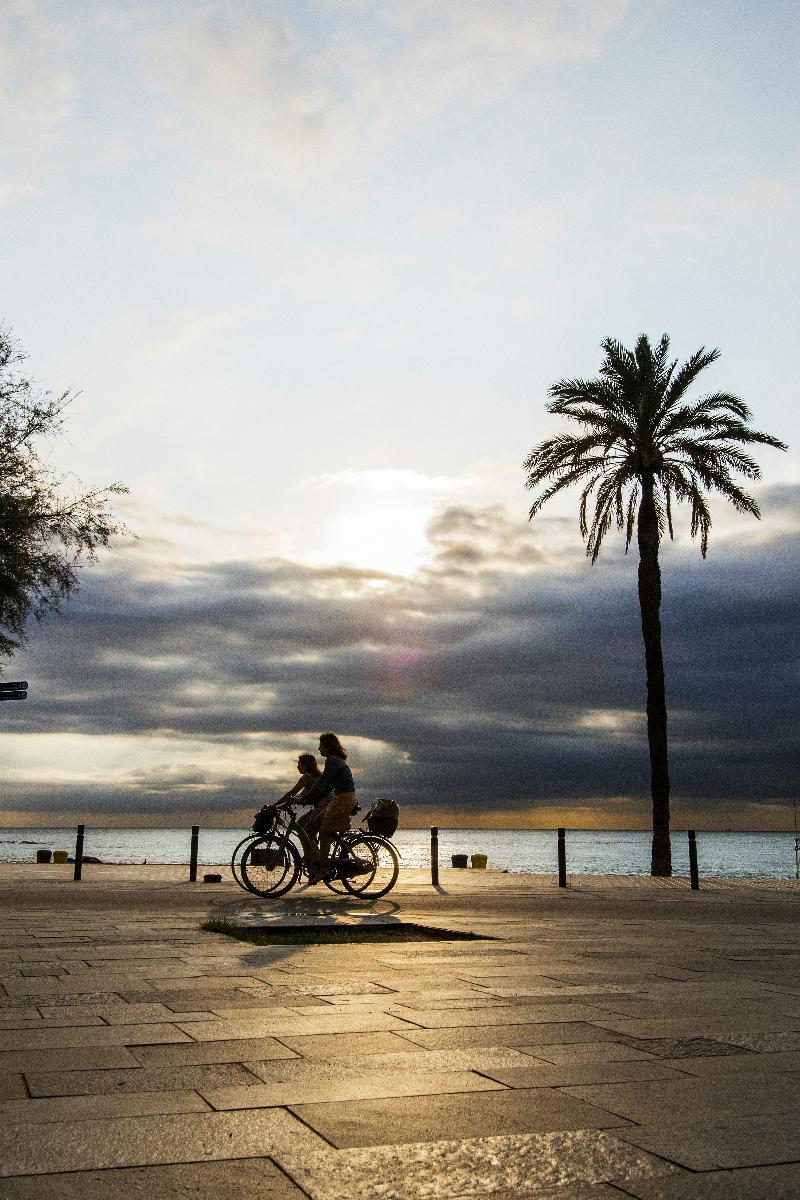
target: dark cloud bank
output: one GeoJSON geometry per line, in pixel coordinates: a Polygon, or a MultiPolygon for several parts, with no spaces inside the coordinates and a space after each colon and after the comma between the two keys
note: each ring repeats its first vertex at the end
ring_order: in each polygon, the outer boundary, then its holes
{"type": "MultiPolygon", "coordinates": [[[[583,560],[575,526],[554,520],[532,529],[499,508],[450,507],[431,524],[432,564],[411,582],[346,568],[311,567],[278,560],[167,568],[141,545],[90,571],[64,617],[32,630],[32,649],[6,672],[30,675],[33,691],[28,703],[2,706],[7,731],[168,736],[252,747],[253,733],[286,753],[286,772],[267,781],[268,790],[292,779],[292,753],[323,728],[386,745],[353,757],[364,797],[393,794],[422,821],[536,823],[538,813],[623,812],[631,824],[647,824],[649,779],[643,715],[644,679],[634,556],[624,557],[613,540],[595,568],[583,560]]],[[[737,539],[718,540],[705,563],[692,544],[664,547],[664,644],[668,676],[672,776],[676,810],[718,824],[768,822],[773,804],[790,803],[797,778],[797,586],[800,537],[749,522],[737,539]]],[[[109,786],[5,785],[6,809],[138,815],[214,813],[220,821],[263,803],[265,779],[213,772],[199,766],[142,772],[109,786]]],[[[778,499],[794,513],[800,489],[782,488],[778,499]]]]}

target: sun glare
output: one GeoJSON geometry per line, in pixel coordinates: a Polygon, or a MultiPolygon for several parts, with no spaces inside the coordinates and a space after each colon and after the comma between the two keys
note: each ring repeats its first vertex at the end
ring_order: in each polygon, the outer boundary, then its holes
{"type": "Polygon", "coordinates": [[[430,508],[408,500],[369,494],[361,507],[349,506],[333,518],[323,544],[313,557],[317,562],[349,564],[358,568],[408,576],[414,573],[423,558],[427,545],[425,529],[430,516],[430,508]]]}

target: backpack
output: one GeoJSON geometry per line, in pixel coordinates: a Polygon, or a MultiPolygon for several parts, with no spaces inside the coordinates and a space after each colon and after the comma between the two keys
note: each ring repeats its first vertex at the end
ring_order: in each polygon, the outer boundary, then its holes
{"type": "Polygon", "coordinates": [[[399,825],[399,807],[396,801],[386,798],[378,798],[368,812],[365,819],[369,832],[386,837],[392,837],[399,825]]]}
{"type": "Polygon", "coordinates": [[[255,814],[252,828],[255,833],[265,836],[272,832],[277,819],[277,806],[273,805],[266,805],[255,814]]]}

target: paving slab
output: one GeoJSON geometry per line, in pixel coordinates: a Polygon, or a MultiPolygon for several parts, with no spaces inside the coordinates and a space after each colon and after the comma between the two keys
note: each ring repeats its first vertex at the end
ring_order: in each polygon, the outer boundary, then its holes
{"type": "Polygon", "coordinates": [[[493,1069],[529,1066],[536,1060],[509,1047],[489,1047],[455,1051],[423,1051],[418,1047],[414,1053],[378,1053],[349,1057],[314,1058],[305,1057],[273,1062],[249,1062],[245,1064],[250,1072],[265,1082],[310,1081],[328,1079],[338,1080],[349,1076],[386,1073],[392,1075],[405,1072],[430,1074],[434,1072],[467,1071],[489,1075],[493,1069]]]}
{"type": "Polygon", "coordinates": [[[669,1177],[677,1173],[677,1168],[602,1131],[584,1130],[534,1135],[516,1135],[391,1145],[304,1158],[279,1152],[278,1162],[287,1164],[293,1178],[317,1200],[485,1200],[490,1197],[559,1197],[563,1200],[574,1200],[589,1186],[612,1182],[625,1189],[632,1182],[652,1177],[669,1177]]]}
{"type": "Polygon", "coordinates": [[[504,1090],[503,1083],[469,1071],[406,1071],[401,1074],[393,1074],[385,1070],[359,1074],[352,1073],[336,1076],[331,1072],[301,1080],[273,1082],[256,1086],[201,1089],[201,1094],[215,1110],[248,1109],[258,1107],[279,1107],[312,1103],[339,1103],[371,1099],[504,1090]]]}
{"type": "Polygon", "coordinates": [[[0,1052],[0,1073],[9,1071],[23,1073],[36,1070],[71,1069],[97,1069],[133,1067],[138,1065],[130,1050],[124,1046],[103,1047],[93,1046],[84,1046],[43,1050],[13,1050],[0,1052]]]}
{"type": "MultiPolygon", "coordinates": [[[[413,1052],[417,1043],[406,1037],[390,1032],[385,1033],[357,1033],[297,1036],[281,1036],[280,1041],[284,1047],[298,1055],[309,1058],[350,1057],[358,1057],[368,1054],[378,1054],[396,1052],[413,1052]]],[[[256,1057],[248,1054],[248,1059],[256,1057]]],[[[422,1046],[416,1047],[422,1051],[422,1046]]]]}
{"type": "Polygon", "coordinates": [[[244,1087],[261,1083],[262,1079],[237,1062],[201,1066],[137,1067],[133,1069],[29,1072],[25,1077],[30,1096],[35,1097],[124,1095],[150,1092],[207,1088],[244,1087]]]}
{"type": "Polygon", "coordinates": [[[281,1149],[295,1152],[311,1136],[301,1123],[281,1110],[257,1109],[249,1112],[222,1113],[210,1112],[40,1124],[17,1124],[0,1128],[0,1176],[49,1173],[77,1170],[201,1161],[213,1159],[272,1156],[281,1149]]]}
{"type": "Polygon", "coordinates": [[[395,1143],[441,1140],[446,1134],[467,1135],[478,1129],[486,1136],[495,1136],[499,1131],[515,1133],[618,1126],[624,1123],[621,1117],[549,1089],[521,1089],[494,1092],[356,1101],[345,1105],[306,1103],[291,1108],[303,1121],[337,1147],[370,1146],[395,1143]]]}
{"type": "Polygon", "coordinates": [[[708,1171],[779,1164],[800,1164],[800,1128],[795,1111],[785,1114],[719,1120],[715,1118],[662,1128],[649,1126],[631,1127],[619,1131],[619,1136],[629,1142],[693,1171],[708,1171]]]}
{"type": "Polygon", "coordinates": [[[100,1171],[82,1171],[8,1179],[3,1182],[0,1197],[5,1200],[92,1200],[96,1197],[105,1200],[186,1200],[190,1197],[212,1197],[216,1200],[306,1200],[306,1195],[292,1183],[283,1171],[265,1157],[214,1162],[132,1168],[119,1168],[100,1171]]]}
{"type": "Polygon", "coordinates": [[[0,1104],[0,1124],[67,1122],[104,1120],[115,1117],[198,1112],[208,1111],[210,1107],[195,1091],[160,1090],[134,1095],[85,1095],[40,1099],[6,1101],[0,1104]]]}
{"type": "Polygon", "coordinates": [[[702,1121],[712,1112],[715,1119],[769,1113],[780,1114],[796,1112],[800,1080],[800,1075],[787,1074],[769,1078],[760,1078],[757,1089],[743,1089],[738,1079],[720,1075],[710,1079],[688,1078],[590,1086],[568,1087],[567,1093],[607,1111],[640,1123],[655,1126],[680,1123],[693,1116],[702,1121]]]}
{"type": "Polygon", "coordinates": [[[628,1194],[640,1200],[796,1200],[800,1193],[800,1162],[784,1165],[741,1169],[734,1171],[703,1172],[699,1175],[684,1175],[662,1178],[641,1179],[627,1185],[628,1194]]]}
{"type": "Polygon", "coordinates": [[[28,1095],[22,1074],[17,1072],[3,1071],[0,1074],[0,1101],[20,1099],[24,1099],[28,1095]]]}
{"type": "Polygon", "coordinates": [[[601,1041],[615,1042],[616,1038],[610,1031],[581,1022],[577,1023],[568,1022],[548,1024],[511,1023],[501,1028],[488,1021],[486,1026],[472,1026],[432,1030],[409,1027],[402,1035],[405,1039],[427,1048],[461,1048],[472,1045],[508,1045],[512,1046],[579,1043],[594,1043],[601,1041]]]}
{"type": "Polygon", "coordinates": [[[538,1043],[518,1046],[519,1050],[538,1059],[555,1064],[602,1063],[616,1061],[652,1061],[655,1056],[625,1043],[609,1042],[538,1043]]]}
{"type": "Polygon", "coordinates": [[[291,1047],[273,1038],[264,1038],[195,1042],[188,1040],[179,1044],[133,1046],[130,1051],[130,1063],[121,1065],[166,1067],[297,1058],[297,1054],[291,1047]]]}
{"type": "Polygon", "coordinates": [[[683,1077],[679,1071],[655,1060],[637,1061],[611,1061],[601,1063],[564,1063],[556,1065],[537,1064],[523,1067],[485,1067],[485,1073],[512,1088],[559,1087],[665,1080],[678,1080],[683,1077]]]}
{"type": "Polygon", "coordinates": [[[155,1023],[114,1026],[103,1025],[74,1027],[37,1028],[14,1031],[13,1042],[18,1051],[31,1050],[48,1050],[57,1051],[63,1048],[103,1048],[111,1046],[130,1046],[140,1044],[175,1043],[188,1042],[192,1040],[188,1033],[171,1024],[155,1023]]]}
{"type": "Polygon", "coordinates": [[[238,1018],[205,1022],[200,1021],[184,1024],[182,1016],[177,1022],[177,1027],[198,1041],[213,1041],[249,1039],[273,1035],[304,1035],[345,1034],[391,1030],[402,1031],[409,1027],[401,1019],[384,1012],[372,1010],[340,1013],[326,1012],[321,1014],[318,1008],[295,1010],[279,1008],[265,1011],[261,1016],[242,1020],[238,1018]]]}

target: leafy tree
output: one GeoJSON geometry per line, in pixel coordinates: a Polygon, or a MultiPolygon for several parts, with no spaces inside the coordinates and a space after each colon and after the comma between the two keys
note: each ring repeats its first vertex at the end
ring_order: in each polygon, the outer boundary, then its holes
{"type": "Polygon", "coordinates": [[[40,443],[59,434],[66,421],[66,410],[75,397],[69,390],[55,397],[40,388],[22,372],[25,356],[7,329],[0,327],[0,661],[27,644],[25,629],[30,614],[39,619],[49,610],[60,611],[61,601],[78,587],[78,570],[84,562],[96,560],[98,548],[107,546],[112,536],[125,530],[110,511],[110,498],[128,491],[120,483],[83,491],[78,482],[59,476],[41,456],[40,443]]]}
{"type": "Polygon", "coordinates": [[[561,379],[549,389],[548,411],[575,420],[582,428],[579,434],[560,433],[536,445],[524,462],[528,489],[540,489],[530,509],[531,520],[549,499],[573,484],[582,484],[578,523],[592,564],[596,562],[606,533],[613,525],[624,534],[626,553],[636,532],[639,552],[638,586],[647,680],[647,728],[650,759],[653,824],[651,874],[671,876],[671,863],[667,719],[660,619],[661,589],[659,546],[666,531],[673,537],[673,507],[676,501],[689,504],[691,536],[700,538],[701,555],[706,556],[711,521],[707,492],[719,492],[739,512],[761,517],[756,501],[733,479],[736,472],[751,480],[760,478],[760,468],[745,448],[754,443],[786,450],[782,441],[749,427],[750,411],[738,397],[721,391],[690,401],[686,395],[702,371],[719,357],[719,350],[698,349],[682,366],[669,358],[670,341],[666,333],[654,349],[646,335],[640,335],[633,352],[609,337],[601,343],[605,356],[597,379],[561,379]]]}

